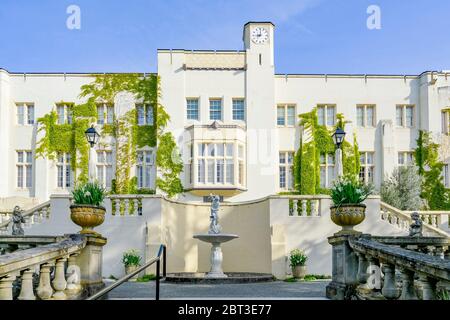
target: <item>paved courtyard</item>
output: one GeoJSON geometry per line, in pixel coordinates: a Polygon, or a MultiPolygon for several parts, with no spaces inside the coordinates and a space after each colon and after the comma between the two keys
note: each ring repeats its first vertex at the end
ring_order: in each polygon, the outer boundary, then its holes
{"type": "MultiPolygon", "coordinates": [[[[160,299],[249,299],[326,299],[325,294],[325,288],[329,281],[299,282],[292,283],[280,281],[261,283],[237,284],[179,284],[162,282],[160,289],[160,299]]],[[[154,299],[155,295],[155,281],[142,283],[134,282],[125,283],[111,291],[109,294],[109,299],[154,299]]],[[[109,286],[112,282],[105,284],[109,286]]]]}

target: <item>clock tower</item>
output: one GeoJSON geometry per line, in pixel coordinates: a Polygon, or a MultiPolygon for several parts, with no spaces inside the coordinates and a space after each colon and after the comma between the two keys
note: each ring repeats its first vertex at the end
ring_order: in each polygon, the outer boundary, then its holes
{"type": "Polygon", "coordinates": [[[259,192],[255,197],[262,197],[266,194],[276,194],[276,188],[275,184],[278,167],[278,139],[277,134],[275,96],[274,69],[274,25],[270,22],[250,22],[244,25],[243,39],[246,56],[246,77],[245,81],[246,87],[247,121],[247,175],[258,177],[257,179],[248,179],[247,189],[259,192]]]}

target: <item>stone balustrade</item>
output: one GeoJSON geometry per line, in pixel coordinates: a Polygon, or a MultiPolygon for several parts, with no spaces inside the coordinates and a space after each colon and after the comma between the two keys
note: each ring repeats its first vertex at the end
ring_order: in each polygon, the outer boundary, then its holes
{"type": "Polygon", "coordinates": [[[8,245],[28,245],[30,248],[15,251],[0,255],[0,300],[10,300],[14,299],[25,300],[50,300],[79,299],[92,294],[104,286],[101,275],[102,259],[102,247],[107,243],[105,238],[77,234],[60,237],[0,237],[0,243],[8,245]]]}
{"type": "MultiPolygon", "coordinates": [[[[22,214],[25,219],[24,227],[25,229],[30,228],[34,224],[42,223],[44,220],[49,219],[50,213],[50,200],[23,212],[22,214]]],[[[0,235],[8,233],[8,228],[12,221],[12,213],[7,213],[5,212],[0,214],[0,235]]]]}
{"type": "Polygon", "coordinates": [[[143,195],[112,195],[107,197],[110,202],[111,214],[115,216],[138,216],[142,215],[142,203],[143,195]]]}
{"type": "Polygon", "coordinates": [[[332,281],[327,287],[327,297],[338,300],[355,299],[391,299],[412,300],[416,299],[433,300],[437,298],[437,293],[450,288],[450,262],[448,255],[450,242],[448,238],[374,237],[367,235],[336,235],[329,238],[329,243],[333,246],[332,257],[332,281]]]}
{"type": "MultiPolygon", "coordinates": [[[[449,212],[431,211],[416,211],[420,216],[422,221],[424,222],[423,227],[423,231],[425,235],[430,236],[449,237],[448,230],[448,218],[449,212]]],[[[399,229],[407,231],[411,223],[412,223],[411,216],[412,211],[403,211],[398,209],[383,202],[380,202],[380,211],[381,219],[399,228],[399,229]]]]}
{"type": "Polygon", "coordinates": [[[322,197],[308,196],[288,196],[289,206],[289,216],[308,217],[316,217],[321,216],[321,203],[322,197]]]}

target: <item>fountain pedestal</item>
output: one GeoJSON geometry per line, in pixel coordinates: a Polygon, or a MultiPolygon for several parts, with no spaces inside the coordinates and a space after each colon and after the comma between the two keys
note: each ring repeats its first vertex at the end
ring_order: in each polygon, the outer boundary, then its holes
{"type": "Polygon", "coordinates": [[[233,234],[199,234],[194,236],[194,238],[204,242],[212,243],[210,259],[211,263],[211,267],[210,271],[205,276],[205,278],[227,278],[227,275],[223,273],[222,265],[223,257],[221,246],[222,243],[238,238],[238,236],[233,234]]]}

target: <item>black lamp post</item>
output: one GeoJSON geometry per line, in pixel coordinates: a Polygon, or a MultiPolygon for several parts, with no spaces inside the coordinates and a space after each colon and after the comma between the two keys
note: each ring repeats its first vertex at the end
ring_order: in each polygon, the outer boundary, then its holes
{"type": "Polygon", "coordinates": [[[98,141],[100,136],[98,132],[95,129],[93,125],[85,131],[85,135],[87,140],[90,145],[91,149],[98,141]]]}
{"type": "Polygon", "coordinates": [[[334,133],[333,133],[332,137],[338,149],[340,149],[341,145],[343,142],[345,138],[346,132],[342,129],[338,127],[334,133]]]}

